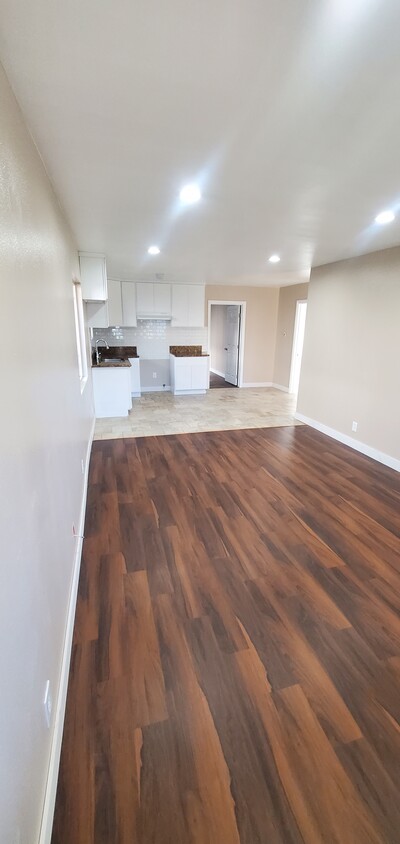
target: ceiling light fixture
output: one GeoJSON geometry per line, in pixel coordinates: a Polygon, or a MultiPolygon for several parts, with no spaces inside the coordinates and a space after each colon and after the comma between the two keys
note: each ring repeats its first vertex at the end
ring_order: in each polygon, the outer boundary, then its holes
{"type": "Polygon", "coordinates": [[[378,214],[375,219],[375,222],[380,225],[384,225],[389,223],[393,221],[395,218],[395,214],[391,211],[389,209],[378,214]]]}
{"type": "Polygon", "coordinates": [[[148,254],[152,255],[156,255],[160,254],[160,248],[156,245],[151,245],[148,250],[148,254]]]}
{"type": "Polygon", "coordinates": [[[201,199],[201,192],[197,184],[188,184],[183,187],[180,192],[180,199],[182,203],[187,204],[193,204],[197,202],[201,199]]]}
{"type": "Polygon", "coordinates": [[[274,254],[269,258],[269,262],[272,263],[279,263],[280,261],[280,256],[276,254],[274,254]]]}

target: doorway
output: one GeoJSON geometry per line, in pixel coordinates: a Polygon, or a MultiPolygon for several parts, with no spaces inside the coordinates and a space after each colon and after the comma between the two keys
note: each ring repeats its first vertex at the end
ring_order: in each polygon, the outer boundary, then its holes
{"type": "Polygon", "coordinates": [[[289,393],[298,394],[300,376],[303,350],[307,308],[307,300],[298,300],[296,304],[296,309],[292,351],[291,368],[289,386],[289,393]]]}
{"type": "Polygon", "coordinates": [[[237,387],[242,385],[244,324],[245,312],[245,303],[228,301],[224,302],[209,302],[209,342],[210,364],[210,388],[237,387]]]}

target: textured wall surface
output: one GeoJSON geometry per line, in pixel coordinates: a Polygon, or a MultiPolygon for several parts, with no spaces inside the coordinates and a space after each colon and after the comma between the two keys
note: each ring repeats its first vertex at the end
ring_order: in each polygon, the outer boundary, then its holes
{"type": "Polygon", "coordinates": [[[91,377],[81,395],[74,321],[72,277],[78,273],[78,256],[71,236],[40,159],[0,65],[0,214],[1,340],[3,351],[1,359],[3,402],[0,417],[1,551],[0,625],[2,692],[0,698],[1,763],[0,772],[0,841],[4,844],[32,844],[38,840],[50,751],[68,605],[77,541],[71,526],[79,524],[83,487],[81,460],[85,459],[93,412],[91,377]],[[45,722],[43,701],[46,681],[52,682],[53,719],[49,730],[45,722]]]}
{"type": "Polygon", "coordinates": [[[399,327],[400,305],[400,248],[394,248],[317,268],[312,271],[309,289],[306,329],[298,402],[298,412],[333,429],[356,439],[396,459],[400,459],[400,331],[399,327]],[[352,432],[352,421],[358,422],[357,432],[352,432]]]}

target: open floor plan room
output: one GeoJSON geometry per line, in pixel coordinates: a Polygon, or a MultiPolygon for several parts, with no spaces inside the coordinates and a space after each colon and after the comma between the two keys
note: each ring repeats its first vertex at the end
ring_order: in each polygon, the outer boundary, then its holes
{"type": "Polygon", "coordinates": [[[397,473],[303,426],[102,441],[93,444],[85,533],[53,837],[53,844],[287,844],[399,844],[400,676],[400,487],[397,473]]]}

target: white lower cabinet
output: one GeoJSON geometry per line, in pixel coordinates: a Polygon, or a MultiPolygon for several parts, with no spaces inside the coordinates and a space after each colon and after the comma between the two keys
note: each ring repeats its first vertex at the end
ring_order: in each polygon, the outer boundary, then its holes
{"type": "Polygon", "coordinates": [[[95,414],[96,418],[117,417],[127,416],[132,406],[131,379],[131,369],[127,367],[110,366],[112,367],[93,367],[92,370],[95,414]]]}
{"type": "Polygon", "coordinates": [[[209,356],[189,357],[177,357],[171,354],[170,357],[171,390],[175,395],[190,394],[204,394],[209,386],[209,356]]]}
{"type": "Polygon", "coordinates": [[[130,373],[131,383],[131,395],[136,398],[141,396],[140,366],[140,362],[139,358],[129,358],[131,365],[130,373]]]}

